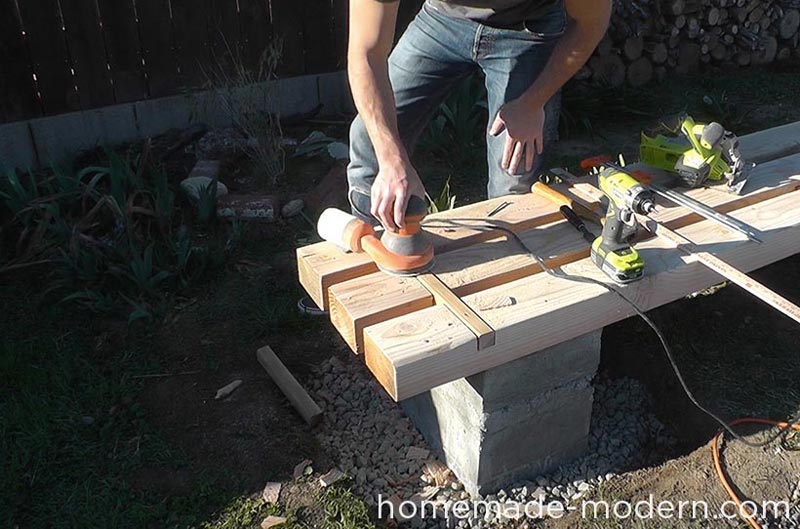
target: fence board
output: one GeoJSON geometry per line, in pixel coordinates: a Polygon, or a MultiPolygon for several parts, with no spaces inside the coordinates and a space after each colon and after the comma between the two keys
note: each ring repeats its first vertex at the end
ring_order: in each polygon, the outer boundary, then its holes
{"type": "Polygon", "coordinates": [[[347,45],[347,33],[349,25],[348,22],[349,15],[348,10],[349,4],[348,0],[331,0],[332,4],[332,21],[334,37],[334,46],[336,54],[336,69],[344,69],[346,65],[347,45]]]}
{"type": "Polygon", "coordinates": [[[157,97],[174,94],[178,87],[178,69],[175,54],[173,48],[173,36],[171,15],[170,0],[136,0],[136,9],[138,17],[138,29],[145,66],[147,89],[150,97],[157,97]]]}
{"type": "Polygon", "coordinates": [[[183,89],[196,88],[206,84],[207,78],[203,71],[203,67],[207,67],[210,57],[205,2],[194,0],[172,0],[174,37],[177,61],[181,72],[180,83],[183,89]]]}
{"type": "Polygon", "coordinates": [[[306,73],[323,73],[333,71],[336,66],[336,50],[333,32],[331,0],[305,0],[305,13],[303,30],[305,53],[305,65],[306,73]]]}
{"type": "Polygon", "coordinates": [[[138,100],[146,97],[147,91],[141,60],[140,44],[134,8],[132,0],[98,0],[101,18],[104,26],[104,35],[110,68],[114,86],[115,102],[120,103],[138,100]]]}
{"type": "Polygon", "coordinates": [[[36,76],[44,113],[49,115],[81,109],[79,103],[70,66],[68,51],[57,0],[43,0],[35,4],[29,1],[19,3],[23,26],[26,32],[33,68],[36,76]]]}
{"type": "Polygon", "coordinates": [[[306,71],[303,30],[303,20],[305,13],[305,0],[271,0],[272,24],[276,35],[282,42],[282,57],[277,73],[287,76],[304,74],[306,71]]]}
{"type": "Polygon", "coordinates": [[[74,81],[77,87],[81,109],[88,109],[114,104],[113,87],[108,65],[99,13],[95,0],[60,0],[66,31],[67,42],[74,72],[74,81]]]}
{"type": "Polygon", "coordinates": [[[207,13],[210,48],[212,59],[211,68],[223,69],[227,73],[233,71],[232,61],[236,59],[239,49],[240,32],[236,0],[205,0],[207,4],[206,13],[207,13]]]}
{"type": "Polygon", "coordinates": [[[262,55],[267,48],[272,43],[273,33],[269,11],[269,0],[239,0],[240,10],[240,24],[241,32],[240,45],[242,60],[247,68],[255,72],[259,69],[262,55]]]}
{"type": "Polygon", "coordinates": [[[22,29],[13,0],[0,0],[0,12],[5,14],[0,19],[0,81],[0,122],[8,122],[25,119],[41,115],[41,107],[37,97],[31,69],[28,60],[28,53],[22,35],[22,29]]]}

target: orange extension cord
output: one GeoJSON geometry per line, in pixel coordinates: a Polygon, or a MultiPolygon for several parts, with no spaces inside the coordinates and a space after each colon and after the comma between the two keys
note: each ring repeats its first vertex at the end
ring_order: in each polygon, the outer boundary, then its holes
{"type": "MultiPolygon", "coordinates": [[[[720,430],[715,436],[712,441],[712,453],[716,472],[723,487],[733,502],[737,505],[739,513],[749,524],[754,529],[762,529],[762,527],[755,519],[753,513],[745,516],[743,503],[731,486],[723,469],[721,464],[719,444],[726,430],[720,430]]],[[[758,418],[739,418],[728,424],[731,426],[746,423],[764,424],[778,427],[784,430],[792,429],[796,431],[800,432],[800,424],[790,424],[785,422],[781,422],[758,418]]]]}

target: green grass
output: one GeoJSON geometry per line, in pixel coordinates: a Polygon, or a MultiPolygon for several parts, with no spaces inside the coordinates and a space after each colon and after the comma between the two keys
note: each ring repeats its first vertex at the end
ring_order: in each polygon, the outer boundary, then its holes
{"type": "Polygon", "coordinates": [[[215,510],[231,501],[230,494],[214,486],[213,476],[203,477],[188,496],[167,499],[137,490],[130,480],[141,467],[180,468],[187,465],[184,455],[167,444],[161,435],[150,426],[145,411],[136,401],[141,389],[134,375],[159,371],[156,355],[144,353],[145,343],[128,344],[117,350],[98,350],[90,320],[64,312],[62,307],[38,307],[22,288],[4,287],[0,293],[0,417],[0,527],[108,529],[112,528],[183,527],[197,526],[215,510]]]}
{"type": "Polygon", "coordinates": [[[146,462],[181,461],[143,421],[144,410],[134,401],[139,387],[129,377],[150,367],[131,350],[120,351],[109,358],[98,358],[91,339],[81,325],[61,326],[56,322],[64,317],[58,308],[46,310],[37,317],[37,309],[18,291],[4,289],[2,310],[4,315],[0,334],[0,388],[0,461],[3,471],[0,523],[7,527],[21,526],[30,527],[141,527],[163,514],[164,506],[150,502],[132,489],[124,477],[146,462]]]}

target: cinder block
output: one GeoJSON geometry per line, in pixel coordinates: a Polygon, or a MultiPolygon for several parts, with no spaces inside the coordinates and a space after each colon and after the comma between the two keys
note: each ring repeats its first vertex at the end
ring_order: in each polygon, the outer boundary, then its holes
{"type": "Polygon", "coordinates": [[[486,434],[481,447],[476,489],[492,491],[505,485],[524,478],[531,478],[581,454],[587,448],[593,398],[593,389],[589,379],[582,379],[573,384],[566,385],[540,396],[533,401],[510,410],[501,410],[487,416],[485,424],[486,434]]]}
{"type": "Polygon", "coordinates": [[[294,77],[278,80],[278,95],[280,103],[280,115],[283,117],[289,117],[293,115],[307,113],[311,111],[319,105],[319,95],[317,83],[317,76],[313,75],[294,77]]]}
{"type": "Polygon", "coordinates": [[[355,114],[355,106],[352,97],[346,71],[341,71],[324,74],[319,74],[318,79],[319,101],[323,105],[322,114],[355,114]]]}
{"type": "Polygon", "coordinates": [[[529,478],[569,461],[585,450],[591,417],[593,390],[591,383],[599,362],[601,331],[596,331],[466,379],[457,380],[400,403],[431,446],[457,475],[471,494],[484,494],[517,480],[529,478]]]}
{"type": "Polygon", "coordinates": [[[28,121],[0,125],[0,173],[14,169],[26,170],[37,167],[39,163],[31,132],[28,121]]]}
{"type": "Polygon", "coordinates": [[[87,130],[82,111],[55,116],[35,119],[29,122],[35,146],[38,153],[39,162],[43,165],[52,163],[63,165],[75,158],[76,154],[96,146],[87,130]]]}
{"type": "Polygon", "coordinates": [[[103,146],[112,146],[118,144],[137,140],[140,136],[137,128],[134,107],[132,103],[116,105],[87,111],[81,113],[84,123],[83,128],[87,144],[92,147],[103,146]]]}
{"type": "Polygon", "coordinates": [[[140,101],[133,104],[138,132],[140,138],[152,137],[163,133],[172,128],[183,128],[198,123],[204,122],[204,116],[206,100],[190,95],[180,95],[140,101]]]}
{"type": "Polygon", "coordinates": [[[535,396],[549,391],[569,381],[586,376],[592,377],[597,370],[600,359],[600,332],[593,332],[492,369],[465,379],[481,398],[484,411],[488,412],[511,404],[519,400],[528,400],[535,396]]]}

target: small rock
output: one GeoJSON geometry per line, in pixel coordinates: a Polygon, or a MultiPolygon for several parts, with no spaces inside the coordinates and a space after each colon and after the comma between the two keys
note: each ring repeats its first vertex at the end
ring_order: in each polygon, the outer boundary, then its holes
{"type": "Polygon", "coordinates": [[[349,147],[345,143],[335,141],[328,144],[327,150],[329,155],[334,159],[339,160],[349,160],[349,147]]]}
{"type": "Polygon", "coordinates": [[[221,196],[217,202],[217,216],[224,218],[236,218],[251,221],[274,222],[276,214],[277,202],[274,196],[263,194],[253,194],[249,195],[235,194],[229,194],[231,195],[221,196]]]}
{"type": "Polygon", "coordinates": [[[344,477],[344,473],[337,468],[333,468],[325,474],[318,479],[322,487],[327,487],[335,483],[340,480],[344,477]]]}
{"type": "MultiPolygon", "coordinates": [[[[185,193],[187,197],[196,202],[200,199],[201,190],[206,189],[213,184],[214,180],[211,178],[204,176],[190,176],[183,180],[180,185],[181,190],[185,193]]],[[[216,194],[217,198],[227,195],[228,191],[227,187],[221,182],[217,181],[217,189],[216,194]]]]}
{"type": "Polygon", "coordinates": [[[262,497],[265,502],[270,503],[276,503],[278,502],[281,489],[282,485],[278,482],[268,482],[265,486],[262,492],[262,497]]]}
{"type": "Polygon", "coordinates": [[[95,420],[93,417],[89,416],[83,416],[82,419],[82,423],[87,426],[92,426],[90,425],[94,424],[95,420]]]}
{"type": "Polygon", "coordinates": [[[513,501],[509,501],[501,505],[499,509],[499,513],[501,517],[512,520],[518,520],[525,516],[525,506],[513,501]]]}
{"type": "Polygon", "coordinates": [[[287,520],[286,518],[278,516],[269,516],[263,520],[259,526],[263,529],[269,529],[276,526],[284,524],[287,520]]]}
{"type": "Polygon", "coordinates": [[[312,460],[308,459],[303,460],[303,461],[296,465],[293,471],[293,478],[295,481],[300,479],[304,475],[306,474],[306,469],[309,468],[312,463],[312,460]]]}
{"type": "Polygon", "coordinates": [[[547,498],[547,493],[544,487],[540,486],[531,493],[530,496],[531,500],[543,502],[547,498]]]}
{"type": "Polygon", "coordinates": [[[298,198],[288,201],[281,209],[281,214],[283,218],[290,218],[296,216],[301,213],[305,206],[304,200],[298,198]]]}
{"type": "Polygon", "coordinates": [[[406,452],[406,459],[411,460],[423,460],[427,459],[430,453],[428,450],[414,446],[410,446],[406,452]]]}
{"type": "Polygon", "coordinates": [[[233,393],[242,383],[242,380],[237,379],[233,381],[225,386],[217,390],[215,397],[215,400],[219,400],[227,397],[233,393]]]}

